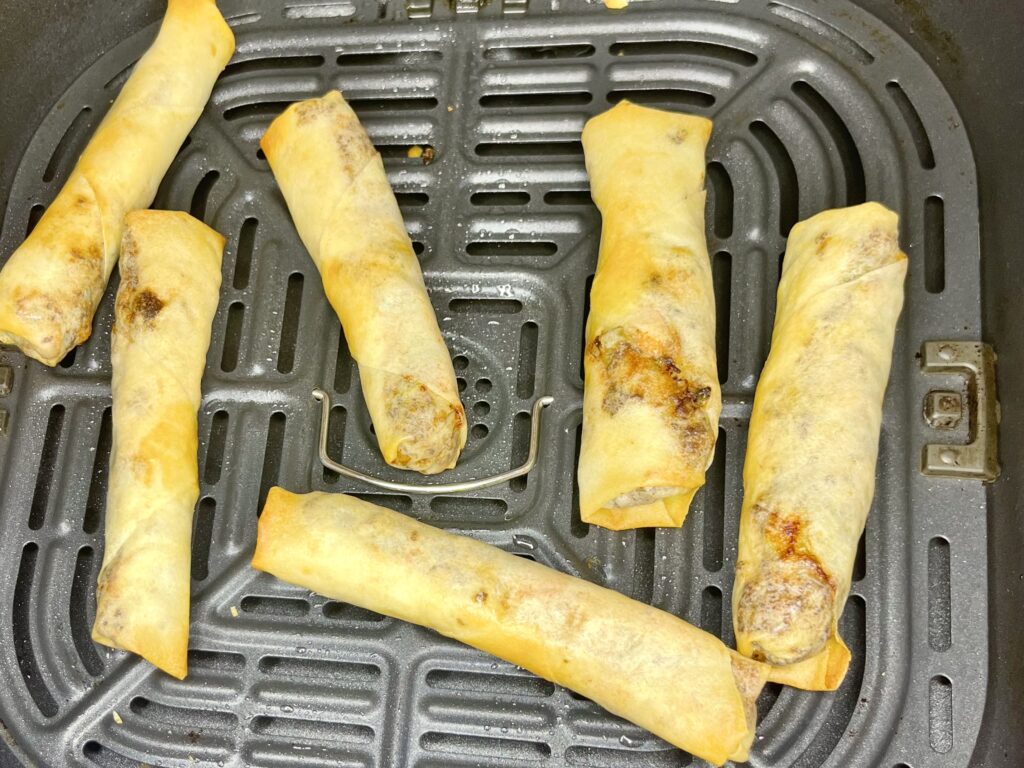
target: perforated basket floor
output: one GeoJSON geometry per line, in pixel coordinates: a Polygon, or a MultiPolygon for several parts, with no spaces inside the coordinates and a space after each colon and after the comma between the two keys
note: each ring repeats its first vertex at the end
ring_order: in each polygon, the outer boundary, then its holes
{"type": "MultiPolygon", "coordinates": [[[[223,293],[214,328],[200,416],[200,495],[194,531],[190,676],[182,683],[89,640],[102,535],[110,435],[109,334],[116,277],[100,307],[92,338],[52,372],[7,350],[0,357],[15,369],[8,434],[0,438],[0,716],[8,738],[28,765],[173,766],[684,766],[692,758],[566,691],[432,633],[287,586],[248,568],[258,510],[269,486],[351,492],[440,526],[453,528],[652,603],[733,641],[729,609],[746,427],[756,380],[769,344],[781,254],[791,224],[822,209],[877,198],[899,211],[911,266],[884,420],[876,497],[841,629],[855,653],[847,680],[832,696],[769,688],[762,696],[753,766],[965,766],[978,731],[986,685],[985,499],[975,483],[926,479],[916,471],[925,434],[919,406],[928,386],[914,355],[924,339],[979,335],[979,256],[974,162],[956,110],[922,60],[878,22],[845,2],[661,0],[616,13],[572,0],[443,5],[280,5],[272,0],[224,1],[239,49],[162,186],[155,206],[189,210],[228,236],[223,293]],[[581,524],[573,477],[580,430],[582,332],[598,245],[599,217],[589,198],[579,137],[584,120],[622,98],[710,115],[708,230],[718,307],[719,362],[725,402],[716,459],[683,529],[615,533],[581,524]],[[325,472],[314,459],[316,385],[333,391],[332,452],[348,463],[397,479],[380,460],[341,332],[256,142],[286,103],[341,87],[383,154],[455,363],[471,427],[468,447],[452,479],[468,479],[518,464],[525,455],[529,404],[540,393],[557,398],[544,423],[541,465],[530,477],[471,496],[420,498],[376,494],[325,472]],[[434,148],[433,163],[407,157],[411,145],[434,148]]],[[[4,220],[0,253],[10,254],[53,196],[155,28],[148,28],[95,60],[44,120],[20,165],[4,220]]]]}

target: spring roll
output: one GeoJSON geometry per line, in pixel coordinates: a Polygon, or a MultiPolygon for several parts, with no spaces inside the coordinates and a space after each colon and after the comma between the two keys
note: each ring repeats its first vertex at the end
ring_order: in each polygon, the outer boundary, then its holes
{"type": "Polygon", "coordinates": [[[51,367],[90,336],[92,320],[118,256],[125,213],[150,206],[165,172],[205,106],[216,79],[234,50],[234,36],[212,0],[169,0],[166,14],[154,43],[140,59],[64,185],[27,239],[10,257],[0,273],[0,343],[15,343],[25,354],[51,367]]]}
{"type": "Polygon", "coordinates": [[[617,530],[647,526],[680,526],[713,458],[721,406],[715,343],[715,307],[711,272],[704,232],[704,189],[705,149],[713,125],[705,118],[641,107],[625,101],[587,122],[582,136],[592,193],[603,219],[599,258],[591,293],[591,307],[586,327],[585,376],[582,441],[578,472],[581,520],[617,530]]]}
{"type": "Polygon", "coordinates": [[[293,104],[273,121],[260,143],[282,192],[300,236],[320,272],[327,297],[338,315],[353,359],[357,362],[362,390],[384,459],[393,466],[433,474],[454,467],[466,439],[466,419],[457,388],[453,367],[425,287],[422,273],[380,157],[351,108],[336,90],[320,98],[293,104]]]}
{"type": "Polygon", "coordinates": [[[807,688],[835,688],[844,676],[850,653],[838,635],[838,622],[849,592],[857,548],[873,496],[883,398],[889,374],[896,323],[901,310],[907,259],[898,246],[898,216],[877,203],[822,212],[792,228],[785,255],[770,353],[757,386],[748,435],[733,608],[738,650],[747,656],[779,665],[799,664],[805,679],[796,674],[787,682],[807,688]]]}
{"type": "Polygon", "coordinates": [[[224,237],[183,212],[135,211],[126,217],[120,260],[121,281],[117,295],[112,343],[112,445],[105,526],[105,551],[97,589],[97,607],[92,636],[98,643],[134,652],[175,677],[186,676],[189,617],[191,539],[193,511],[198,498],[197,413],[201,400],[200,386],[219,297],[224,237]]]}
{"type": "Polygon", "coordinates": [[[575,691],[683,749],[719,765],[728,759],[745,760],[755,731],[755,701],[769,673],[768,667],[751,661],[728,649],[719,639],[663,611],[464,536],[447,533],[387,509],[345,495],[320,493],[298,495],[273,487],[260,518],[253,567],[329,597],[427,627],[492,654],[575,691]]]}

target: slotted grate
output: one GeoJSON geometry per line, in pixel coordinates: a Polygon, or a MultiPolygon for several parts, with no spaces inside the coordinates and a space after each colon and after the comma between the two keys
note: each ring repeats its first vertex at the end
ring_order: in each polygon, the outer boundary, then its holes
{"type": "MultiPolygon", "coordinates": [[[[854,653],[849,675],[837,693],[822,696],[769,686],[759,702],[761,723],[750,763],[755,766],[965,766],[979,728],[986,673],[985,498],[976,484],[925,478],[916,469],[926,431],[918,413],[927,387],[913,354],[924,339],[979,336],[978,226],[974,163],[956,110],[924,63],[878,21],[845,3],[685,0],[637,3],[623,15],[575,0],[385,4],[371,1],[284,5],[276,0],[224,0],[239,49],[161,187],[155,206],[191,211],[229,237],[199,420],[201,496],[195,519],[190,676],[181,683],[90,641],[110,447],[109,338],[116,276],[98,312],[92,338],[52,371],[0,352],[14,372],[9,435],[0,438],[0,607],[0,718],[20,752],[38,765],[467,766],[684,766],[699,762],[568,692],[429,632],[283,584],[249,569],[257,512],[270,486],[351,492],[440,526],[453,528],[670,610],[732,642],[730,604],[746,427],[756,380],[768,351],[784,239],[794,222],[824,208],[878,199],[899,211],[911,265],[883,429],[877,491],[841,628],[854,653]],[[590,200],[579,135],[585,119],[622,98],[705,114],[716,120],[708,167],[708,232],[714,272],[724,409],[715,462],[682,530],[609,531],[581,524],[573,473],[579,450],[582,332],[598,245],[599,217],[590,200]],[[257,144],[264,129],[286,103],[341,86],[383,155],[454,361],[470,424],[469,443],[452,480],[481,476],[520,464],[527,448],[529,404],[541,393],[557,398],[544,427],[541,467],[527,478],[467,496],[415,497],[370,492],[321,468],[313,457],[317,412],[309,392],[320,385],[333,394],[329,441],[334,457],[394,480],[401,475],[380,460],[344,339],[257,144]]],[[[31,230],[154,32],[147,28],[98,59],[51,110],[20,162],[0,242],[5,255],[31,230]]]]}

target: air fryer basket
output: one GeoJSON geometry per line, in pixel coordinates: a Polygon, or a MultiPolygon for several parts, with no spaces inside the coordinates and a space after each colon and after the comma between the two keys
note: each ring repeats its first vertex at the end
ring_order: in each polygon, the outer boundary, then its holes
{"type": "MultiPolygon", "coordinates": [[[[842,628],[855,656],[848,677],[835,695],[768,687],[761,700],[753,766],[967,766],[983,723],[991,643],[1005,657],[998,627],[990,634],[986,520],[999,508],[974,481],[927,478],[918,472],[921,445],[938,439],[920,417],[926,392],[964,381],[923,375],[915,354],[924,340],[983,338],[977,172],[962,117],[931,67],[894,30],[849,2],[657,0],[618,14],[578,0],[466,2],[223,0],[239,49],[161,187],[155,206],[188,210],[228,236],[222,301],[216,317],[200,415],[200,497],[194,533],[190,676],[182,683],[90,641],[110,439],[109,340],[114,280],[97,315],[93,337],[52,372],[8,350],[0,358],[13,372],[0,466],[0,725],[13,754],[27,765],[677,766],[700,763],[573,694],[429,632],[280,583],[249,568],[257,512],[269,486],[351,492],[652,602],[733,642],[729,606],[746,427],[756,379],[768,349],[781,256],[791,224],[821,209],[875,198],[898,210],[911,265],[885,410],[876,495],[842,628]],[[708,168],[708,230],[714,270],[724,407],[719,452],[683,529],[616,533],[581,524],[573,475],[579,440],[582,330],[600,223],[588,194],[579,135],[584,120],[621,98],[704,114],[716,120],[708,168]],[[452,479],[467,479],[516,466],[525,456],[530,401],[543,393],[556,397],[544,423],[540,465],[529,478],[467,496],[414,497],[376,493],[324,471],[314,458],[317,411],[309,392],[322,385],[332,396],[331,452],[346,462],[398,480],[379,458],[345,341],[256,143],[265,126],[287,103],[341,87],[383,154],[454,360],[470,422],[470,443],[452,479]],[[412,146],[434,149],[432,163],[408,155],[412,146]]],[[[153,37],[159,7],[97,22],[98,49],[82,48],[75,76],[40,87],[36,104],[3,118],[0,182],[7,199],[0,253],[9,254],[52,198],[137,57],[153,37]]],[[[57,3],[40,8],[37,29],[62,30],[69,23],[57,3]]],[[[985,744],[999,724],[988,715],[978,759],[1006,765],[985,744]]],[[[935,25],[922,7],[908,1],[920,36],[935,25]]],[[[17,46],[18,24],[0,29],[17,46]]]]}

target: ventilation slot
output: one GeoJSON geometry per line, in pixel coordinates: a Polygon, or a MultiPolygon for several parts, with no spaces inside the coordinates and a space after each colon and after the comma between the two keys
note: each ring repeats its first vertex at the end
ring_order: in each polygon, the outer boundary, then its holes
{"type": "MultiPolygon", "coordinates": [[[[347,416],[347,410],[342,406],[336,405],[331,408],[328,421],[327,444],[328,454],[339,462],[343,461],[344,449],[344,439],[347,416]]],[[[332,484],[336,483],[340,477],[338,473],[323,466],[323,479],[325,483],[332,484]]]]}
{"type": "Polygon", "coordinates": [[[270,488],[277,483],[280,469],[286,422],[285,414],[280,412],[274,412],[269,419],[267,439],[260,485],[260,489],[258,505],[258,514],[261,514],[270,488]]]}
{"type": "Polygon", "coordinates": [[[723,251],[714,254],[712,262],[712,275],[716,312],[716,352],[719,382],[727,382],[729,369],[729,345],[731,310],[731,254],[723,251]]]}
{"type": "Polygon", "coordinates": [[[283,9],[283,16],[287,19],[318,19],[345,18],[353,16],[356,11],[355,5],[351,2],[344,0],[336,2],[287,6],[283,9]]]}
{"type": "Polygon", "coordinates": [[[370,727],[334,721],[327,722],[268,716],[257,716],[250,721],[250,728],[253,733],[276,738],[302,741],[315,740],[329,742],[342,742],[358,744],[370,744],[374,738],[374,732],[370,727]]]}
{"type": "Polygon", "coordinates": [[[38,545],[30,543],[23,548],[14,594],[12,617],[12,624],[14,648],[19,667],[27,689],[31,697],[42,714],[46,717],[54,717],[58,711],[57,705],[41,676],[38,662],[34,651],[30,629],[31,619],[34,607],[30,605],[30,600],[38,553],[38,545]]]}
{"type": "Polygon", "coordinates": [[[397,202],[400,207],[420,207],[426,205],[429,201],[429,197],[426,193],[414,192],[395,192],[394,195],[397,202]]]}
{"type": "Polygon", "coordinates": [[[245,307],[243,303],[237,301],[230,304],[228,309],[221,360],[221,370],[225,372],[233,372],[238,365],[242,336],[245,307]]]}
{"type": "Polygon", "coordinates": [[[721,590],[715,586],[708,586],[702,591],[700,622],[700,627],[711,634],[720,637],[722,633],[722,618],[723,610],[722,605],[723,599],[721,590]]]}
{"type": "Polygon", "coordinates": [[[845,205],[850,206],[863,203],[866,199],[865,178],[862,160],[853,137],[844,121],[827,100],[811,86],[802,80],[792,85],[792,90],[814,113],[824,126],[836,148],[843,168],[845,184],[845,205]]]}
{"type": "Polygon", "coordinates": [[[503,499],[487,498],[479,498],[460,496],[439,496],[432,499],[430,503],[430,509],[435,515],[435,519],[447,522],[471,522],[475,524],[485,524],[489,522],[501,522],[508,507],[507,503],[503,499]]]}
{"type": "Polygon", "coordinates": [[[557,243],[547,241],[520,241],[477,241],[468,243],[466,250],[467,254],[471,256],[498,257],[544,257],[554,255],[558,249],[557,243]]]}
{"type": "Polygon", "coordinates": [[[136,768],[140,765],[138,761],[127,757],[91,739],[83,744],[83,754],[89,762],[106,768],[136,768]]]}
{"type": "Polygon", "coordinates": [[[770,682],[765,684],[759,697],[756,702],[757,708],[757,723],[763,722],[777,702],[782,691],[782,684],[770,682]]]}
{"type": "Polygon", "coordinates": [[[588,104],[592,101],[592,95],[587,92],[570,91],[572,92],[503,94],[491,94],[482,96],[478,101],[482,108],[502,108],[513,109],[535,107],[559,107],[580,106],[588,104]]]}
{"type": "Polygon", "coordinates": [[[112,414],[111,409],[108,405],[103,411],[101,418],[90,483],[83,520],[83,531],[90,534],[95,533],[99,528],[105,509],[109,470],[109,462],[112,443],[112,414]]]}
{"type": "Polygon", "coordinates": [[[89,674],[95,677],[102,673],[103,665],[91,638],[91,628],[92,620],[89,600],[90,588],[96,581],[94,566],[96,560],[92,546],[81,547],[77,555],[70,593],[69,606],[69,622],[73,643],[83,666],[89,674]]]}
{"type": "Polygon", "coordinates": [[[138,60],[134,60],[132,63],[125,67],[107,81],[103,87],[107,90],[119,90],[127,80],[135,66],[138,60]]]}
{"type": "Polygon", "coordinates": [[[635,531],[634,554],[634,596],[637,601],[650,604],[653,598],[655,553],[656,547],[656,528],[640,528],[635,531]]]}
{"type": "Polygon", "coordinates": [[[536,364],[538,348],[538,325],[532,321],[526,323],[522,326],[520,334],[516,396],[525,399],[533,396],[536,377],[536,364]]]}
{"type": "Polygon", "coordinates": [[[336,621],[360,623],[382,623],[386,617],[375,612],[351,604],[334,601],[329,601],[322,606],[322,612],[325,618],[336,621]]]}
{"type": "MultiPolygon", "coordinates": [[[[858,548],[856,553],[852,578],[853,582],[858,582],[862,580],[866,574],[866,530],[861,536],[858,543],[858,548]]],[[[878,462],[883,466],[882,462],[878,462]]]]}
{"type": "Polygon", "coordinates": [[[725,476],[727,433],[724,429],[719,429],[713,461],[707,470],[705,485],[700,492],[703,496],[702,516],[703,520],[703,564],[706,571],[717,572],[723,567],[726,484],[725,476]]]}
{"type": "Polygon", "coordinates": [[[571,205],[575,206],[580,205],[589,206],[594,205],[589,190],[554,190],[544,194],[544,203],[550,205],[571,205]]]}
{"type": "Polygon", "coordinates": [[[309,678],[319,681],[329,680],[334,681],[342,681],[353,686],[368,686],[377,683],[381,676],[381,670],[376,665],[339,661],[332,661],[308,658],[304,659],[290,657],[266,656],[259,660],[258,667],[261,673],[272,676],[290,678],[309,678]]]}
{"type": "Polygon", "coordinates": [[[291,71],[305,69],[312,69],[322,66],[325,60],[323,56],[317,55],[309,56],[291,56],[265,57],[231,63],[223,71],[221,78],[228,78],[234,76],[266,72],[277,73],[283,70],[291,71]]]}
{"type": "Polygon", "coordinates": [[[681,57],[693,57],[708,58],[745,67],[754,66],[758,61],[758,57],[754,54],[738,48],[708,42],[673,40],[663,40],[661,41],[644,41],[615,43],[610,46],[610,53],[614,56],[665,56],[674,58],[681,57]]]}
{"type": "Polygon", "coordinates": [[[581,342],[579,362],[579,371],[580,379],[583,380],[585,375],[585,358],[587,345],[586,330],[587,322],[590,311],[592,287],[595,276],[591,273],[584,282],[584,291],[581,342]]]}
{"type": "Polygon", "coordinates": [[[580,503],[580,494],[578,482],[578,473],[582,434],[582,423],[575,430],[574,461],[572,479],[572,492],[570,526],[570,532],[573,537],[579,539],[585,538],[590,530],[590,525],[582,521],[580,503]]]}
{"type": "Polygon", "coordinates": [[[229,422],[229,414],[223,410],[219,410],[212,415],[209,436],[207,443],[206,456],[203,477],[204,484],[213,485],[220,481],[229,422]]]}
{"type": "Polygon", "coordinates": [[[945,754],[952,749],[953,741],[953,689],[951,681],[943,675],[939,675],[932,678],[929,685],[929,737],[931,748],[936,752],[945,754]]]}
{"type": "Polygon", "coordinates": [[[42,178],[43,182],[48,183],[55,178],[59,170],[74,158],[78,157],[84,147],[89,130],[88,117],[92,110],[88,107],[84,107],[75,117],[58,143],[44,171],[42,178]]]}
{"type": "Polygon", "coordinates": [[[223,116],[225,120],[231,121],[249,118],[261,118],[265,120],[271,120],[276,117],[291,105],[291,101],[265,101],[235,106],[225,109],[223,116]]]}
{"type": "Polygon", "coordinates": [[[798,179],[795,166],[791,157],[779,137],[763,121],[754,121],[750,127],[751,133],[765,151],[774,169],[778,185],[779,199],[779,232],[784,237],[788,236],[790,229],[798,222],[799,214],[798,179]]]}
{"type": "Polygon", "coordinates": [[[346,339],[343,331],[339,331],[339,337],[334,376],[333,388],[336,393],[342,394],[349,391],[351,380],[351,374],[353,363],[347,345],[346,339]]]}
{"type": "Polygon", "coordinates": [[[141,696],[136,696],[131,701],[129,706],[132,713],[144,719],[184,729],[190,727],[195,733],[208,729],[221,730],[229,730],[237,727],[237,717],[232,713],[213,710],[188,708],[167,705],[141,696]]]}
{"type": "Polygon", "coordinates": [[[542,761],[551,757],[551,747],[545,743],[530,741],[481,737],[450,733],[428,732],[421,736],[420,745],[424,750],[459,755],[474,755],[493,759],[503,764],[510,764],[519,760],[542,761]]]}
{"type": "MultiPolygon", "coordinates": [[[[517,412],[513,420],[513,427],[510,469],[521,466],[526,460],[528,455],[531,420],[530,414],[526,412],[517,412]]],[[[511,479],[510,484],[511,491],[519,492],[525,490],[528,484],[528,474],[511,479]]]]}
{"type": "Polygon", "coordinates": [[[191,575],[194,580],[201,581],[207,578],[209,571],[209,560],[216,504],[215,500],[205,496],[199,503],[195,516],[192,543],[191,575]]]}
{"type": "Polygon", "coordinates": [[[507,315],[521,313],[523,305],[520,301],[512,299],[458,299],[449,300],[449,310],[455,313],[481,315],[507,315]]]}
{"type": "Polygon", "coordinates": [[[78,348],[77,347],[71,349],[59,362],[59,366],[63,369],[69,369],[74,365],[78,348]]]}
{"type": "Polygon", "coordinates": [[[520,206],[529,203],[530,199],[529,193],[522,191],[510,191],[506,192],[502,191],[494,192],[481,191],[472,194],[470,200],[471,204],[475,206],[520,206]]]}
{"type": "Polygon", "coordinates": [[[583,157],[583,147],[580,141],[569,140],[565,141],[554,140],[548,141],[539,140],[533,141],[487,142],[476,145],[475,152],[480,157],[539,157],[543,156],[576,157],[583,157]]]}
{"type": "Polygon", "coordinates": [[[226,652],[193,649],[188,651],[188,667],[189,675],[201,675],[209,672],[226,674],[236,679],[240,679],[245,667],[245,657],[241,654],[226,652]]]}
{"type": "Polygon", "coordinates": [[[352,492],[348,494],[364,501],[388,508],[400,512],[409,512],[412,508],[412,501],[411,497],[405,495],[378,493],[362,493],[352,492]]]}
{"type": "Polygon", "coordinates": [[[621,768],[641,765],[645,768],[685,768],[692,765],[692,756],[679,750],[639,751],[590,746],[570,746],[564,751],[566,765],[587,768],[621,768]]]}
{"type": "Polygon", "coordinates": [[[929,647],[938,652],[947,651],[951,646],[951,574],[950,547],[947,540],[936,537],[929,542],[928,551],[928,627],[929,647]]]}
{"type": "Polygon", "coordinates": [[[41,528],[45,520],[49,503],[49,498],[55,469],[58,463],[58,457],[65,410],[64,405],[53,405],[50,411],[42,447],[41,455],[28,523],[30,529],[37,530],[41,528]]]}
{"type": "Polygon", "coordinates": [[[935,168],[935,160],[931,143],[926,128],[914,106],[898,82],[890,81],[886,86],[887,91],[900,112],[909,131],[922,168],[929,170],[935,168]]]}
{"type": "Polygon", "coordinates": [[[408,97],[404,98],[356,98],[348,99],[349,104],[356,113],[395,111],[429,110],[438,106],[438,100],[433,97],[408,97]]]}
{"type": "Polygon", "coordinates": [[[848,730],[851,719],[858,705],[863,681],[865,659],[866,615],[864,599],[858,595],[850,595],[840,622],[840,634],[848,643],[852,653],[849,669],[832,701],[828,716],[820,722],[823,726],[801,758],[801,765],[814,766],[824,765],[848,730]]]}
{"type": "Polygon", "coordinates": [[[578,58],[589,57],[595,53],[594,45],[587,44],[551,44],[547,45],[509,47],[496,47],[487,49],[484,54],[485,59],[489,60],[504,61],[578,58]]]}
{"type": "Polygon", "coordinates": [[[261,615],[285,617],[296,617],[308,615],[310,609],[309,602],[304,599],[249,595],[243,598],[240,603],[241,610],[246,613],[261,615]]]}
{"type": "Polygon", "coordinates": [[[45,210],[45,206],[41,204],[35,204],[30,208],[25,234],[26,238],[30,235],[41,218],[45,210]]]}
{"type": "Polygon", "coordinates": [[[289,373],[293,370],[294,364],[301,309],[304,278],[302,273],[296,272],[289,276],[285,298],[277,366],[278,373],[289,373]]]}
{"type": "Polygon", "coordinates": [[[207,208],[212,190],[220,176],[218,171],[213,170],[208,172],[200,181],[193,194],[190,206],[190,213],[193,217],[202,221],[206,221],[207,208]]]}
{"type": "Polygon", "coordinates": [[[734,199],[733,186],[730,178],[723,165],[717,161],[707,164],[707,178],[709,183],[711,219],[711,228],[717,238],[725,240],[732,235],[734,224],[734,199]]]}
{"type": "Polygon", "coordinates": [[[427,686],[434,689],[467,693],[474,692],[497,696],[547,698],[555,693],[555,685],[543,679],[532,676],[509,675],[492,672],[483,674],[479,673],[438,669],[427,672],[425,680],[427,686]]]}
{"type": "Polygon", "coordinates": [[[832,25],[802,10],[781,3],[771,2],[767,6],[773,14],[786,19],[807,29],[837,47],[842,49],[851,54],[862,63],[869,64],[874,61],[874,56],[854,39],[832,25]]]}
{"type": "Polygon", "coordinates": [[[924,209],[924,238],[925,286],[927,291],[931,293],[941,293],[945,287],[945,237],[944,204],[942,198],[935,196],[930,196],[925,200],[924,209]]]}
{"type": "Polygon", "coordinates": [[[251,217],[245,219],[239,233],[232,285],[237,291],[246,288],[250,282],[252,258],[254,251],[258,226],[258,220],[251,217]]]}
{"type": "Polygon", "coordinates": [[[402,51],[351,53],[340,53],[337,58],[337,64],[343,66],[371,66],[375,67],[388,66],[399,66],[420,65],[430,61],[436,61],[442,58],[441,52],[434,50],[419,50],[417,51],[402,51]]]}
{"type": "Polygon", "coordinates": [[[607,96],[607,100],[611,105],[627,99],[634,103],[673,108],[708,108],[714,105],[716,99],[713,95],[703,92],[689,89],[675,88],[664,88],[660,89],[619,89],[610,91],[607,96]]]}

